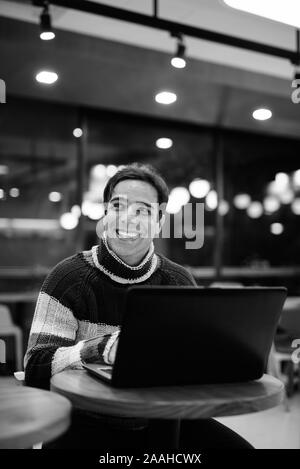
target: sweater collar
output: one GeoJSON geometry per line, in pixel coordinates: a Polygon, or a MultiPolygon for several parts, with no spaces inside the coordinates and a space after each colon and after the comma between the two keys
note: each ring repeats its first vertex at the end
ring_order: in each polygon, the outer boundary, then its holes
{"type": "Polygon", "coordinates": [[[135,266],[131,266],[127,264],[122,260],[112,251],[108,245],[106,232],[104,232],[99,245],[92,248],[92,255],[95,266],[113,280],[119,283],[126,284],[131,284],[140,283],[148,279],[152,275],[156,268],[157,264],[157,257],[154,252],[154,244],[152,243],[147,254],[139,265],[135,266]]]}

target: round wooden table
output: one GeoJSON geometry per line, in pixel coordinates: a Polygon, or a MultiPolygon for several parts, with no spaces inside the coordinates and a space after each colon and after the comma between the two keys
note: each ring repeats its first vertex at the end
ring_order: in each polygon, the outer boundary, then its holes
{"type": "Polygon", "coordinates": [[[0,380],[0,448],[4,449],[25,448],[30,448],[35,444],[41,442],[47,442],[57,437],[66,431],[70,425],[71,403],[65,398],[55,393],[34,388],[16,385],[7,383],[7,379],[4,378],[0,380]]]}
{"type": "Polygon", "coordinates": [[[168,429],[170,436],[169,447],[177,447],[178,443],[180,426],[180,419],[196,419],[226,416],[262,411],[278,405],[282,401],[284,394],[284,387],[282,382],[271,376],[265,375],[259,380],[242,383],[234,383],[144,388],[130,388],[122,389],[114,388],[89,374],[84,370],[68,370],[54,376],[51,381],[51,389],[67,397],[76,409],[87,410],[102,414],[126,417],[139,417],[156,420],[168,420],[168,429]]]}

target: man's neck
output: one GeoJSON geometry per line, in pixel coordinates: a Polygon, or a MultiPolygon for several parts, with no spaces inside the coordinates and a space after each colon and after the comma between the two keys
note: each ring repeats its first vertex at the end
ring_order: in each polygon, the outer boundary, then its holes
{"type": "MultiPolygon", "coordinates": [[[[134,253],[133,255],[120,255],[119,253],[115,253],[123,262],[132,267],[139,265],[145,257],[149,251],[149,249],[147,249],[147,250],[141,253],[141,252],[134,253]]],[[[107,238],[107,243],[110,249],[114,252],[110,243],[109,238],[107,238]]]]}

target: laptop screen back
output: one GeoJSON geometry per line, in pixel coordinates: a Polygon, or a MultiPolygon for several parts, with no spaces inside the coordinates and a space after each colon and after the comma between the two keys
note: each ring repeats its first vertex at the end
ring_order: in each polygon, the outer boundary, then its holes
{"type": "Polygon", "coordinates": [[[115,386],[154,386],[245,381],[260,378],[264,372],[272,342],[286,295],[286,289],[281,287],[271,288],[248,288],[234,289],[182,287],[140,287],[131,287],[128,291],[122,327],[112,380],[115,386]]]}

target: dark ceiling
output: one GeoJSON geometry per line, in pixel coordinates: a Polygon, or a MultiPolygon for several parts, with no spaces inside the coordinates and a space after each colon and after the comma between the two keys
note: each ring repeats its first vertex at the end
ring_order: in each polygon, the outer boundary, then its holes
{"type": "Polygon", "coordinates": [[[220,125],[226,128],[242,129],[298,138],[299,130],[300,107],[291,101],[291,83],[286,80],[196,60],[190,58],[187,68],[183,70],[173,69],[169,64],[170,56],[165,53],[119,43],[75,33],[58,30],[56,40],[49,42],[39,40],[37,25],[0,17],[0,40],[1,78],[6,81],[8,96],[17,96],[125,112],[211,126],[220,125]],[[34,78],[38,71],[47,67],[56,71],[59,75],[59,81],[54,85],[49,87],[38,84],[34,78]],[[154,95],[162,89],[170,89],[177,93],[178,99],[175,104],[168,106],[159,105],[154,100],[154,95]],[[273,110],[273,117],[271,121],[262,123],[252,120],[251,113],[258,106],[267,106],[273,110]]]}

